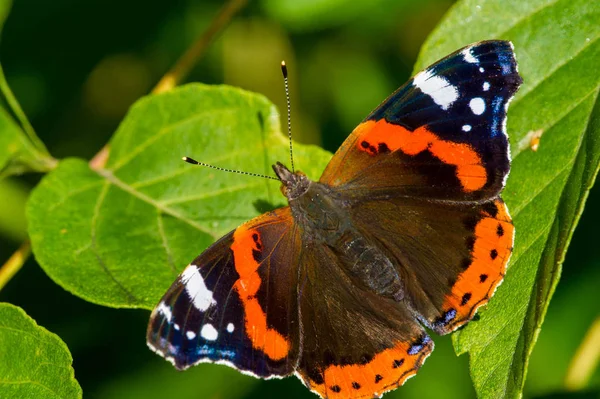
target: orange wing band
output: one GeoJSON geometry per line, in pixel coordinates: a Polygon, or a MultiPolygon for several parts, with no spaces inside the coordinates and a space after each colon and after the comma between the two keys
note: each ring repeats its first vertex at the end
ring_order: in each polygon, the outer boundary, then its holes
{"type": "Polygon", "coordinates": [[[428,340],[418,352],[411,352],[411,344],[406,342],[399,342],[393,347],[377,354],[367,363],[341,366],[337,365],[330,366],[323,372],[323,384],[317,384],[308,378],[311,389],[326,398],[353,399],[378,397],[385,392],[401,385],[409,378],[415,375],[422,364],[433,349],[433,341],[428,340]]]}
{"type": "Polygon", "coordinates": [[[508,262],[513,249],[514,226],[504,203],[500,198],[493,202],[495,216],[488,211],[482,211],[484,217],[475,226],[475,239],[471,254],[473,259],[465,271],[460,274],[450,293],[445,298],[442,308],[446,312],[452,309],[456,310],[456,315],[451,324],[445,327],[449,332],[468,322],[474,315],[479,307],[487,303],[497,287],[503,280],[508,262]]]}
{"type": "Polygon", "coordinates": [[[465,143],[457,143],[442,140],[424,126],[411,131],[401,126],[389,123],[384,119],[376,121],[370,120],[357,126],[354,133],[358,138],[356,145],[359,150],[375,156],[383,152],[399,150],[408,155],[416,155],[424,151],[428,151],[435,157],[439,159],[444,163],[456,166],[456,174],[465,192],[472,192],[480,189],[487,183],[487,174],[480,157],[472,147],[465,143]]]}
{"type": "Polygon", "coordinates": [[[256,296],[262,282],[258,270],[260,265],[252,254],[256,251],[261,252],[263,247],[259,231],[241,226],[233,234],[234,241],[231,247],[234,257],[235,267],[239,277],[234,287],[239,295],[245,311],[245,330],[254,348],[263,352],[271,359],[277,361],[281,360],[289,354],[291,343],[277,331],[267,327],[266,314],[260,305],[256,296]]]}

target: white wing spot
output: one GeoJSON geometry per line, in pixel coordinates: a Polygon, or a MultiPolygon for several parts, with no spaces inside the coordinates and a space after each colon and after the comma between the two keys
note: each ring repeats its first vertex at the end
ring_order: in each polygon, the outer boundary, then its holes
{"type": "Polygon", "coordinates": [[[174,324],[174,328],[177,332],[178,331],[180,330],[180,326],[176,323],[174,324]]]}
{"type": "Polygon", "coordinates": [[[425,70],[416,75],[413,80],[415,86],[419,88],[422,92],[431,97],[434,102],[440,106],[443,110],[447,110],[459,97],[457,88],[449,83],[447,80],[439,76],[434,75],[431,71],[425,70]]]}
{"type": "Polygon", "coordinates": [[[160,313],[170,322],[172,318],[172,312],[169,306],[168,306],[163,302],[161,302],[158,306],[157,311],[160,313]]]}
{"type": "Polygon", "coordinates": [[[201,330],[200,334],[203,339],[210,341],[215,341],[218,337],[218,331],[214,328],[212,324],[208,323],[204,324],[201,330]]]}
{"type": "Polygon", "coordinates": [[[490,83],[486,81],[486,82],[483,83],[483,89],[484,91],[488,91],[490,88],[490,83]]]}
{"type": "Polygon", "coordinates": [[[196,333],[194,331],[188,330],[186,333],[186,335],[189,340],[193,340],[196,336],[196,333]]]}
{"type": "Polygon", "coordinates": [[[235,328],[234,329],[234,325],[233,323],[229,323],[227,326],[227,330],[229,333],[233,333],[233,332],[235,328]]]}
{"type": "Polygon", "coordinates": [[[483,67],[480,67],[479,70],[482,74],[485,70],[483,67]]]}
{"type": "Polygon", "coordinates": [[[472,129],[471,125],[470,125],[466,124],[468,125],[463,125],[462,128],[463,131],[466,132],[472,131],[470,130],[472,129]]]}
{"type": "Polygon", "coordinates": [[[195,265],[189,265],[184,271],[181,276],[182,282],[185,286],[186,291],[188,295],[193,302],[195,307],[202,312],[206,311],[209,307],[216,304],[212,294],[212,291],[208,290],[200,273],[195,265]]]}
{"type": "Polygon", "coordinates": [[[469,106],[474,114],[479,115],[483,114],[486,108],[485,103],[483,99],[479,97],[475,97],[477,98],[473,98],[469,103],[469,106]]]}
{"type": "Polygon", "coordinates": [[[463,50],[462,53],[463,56],[465,61],[469,63],[475,63],[475,64],[479,63],[479,60],[474,56],[472,52],[472,48],[468,48],[463,50]]]}

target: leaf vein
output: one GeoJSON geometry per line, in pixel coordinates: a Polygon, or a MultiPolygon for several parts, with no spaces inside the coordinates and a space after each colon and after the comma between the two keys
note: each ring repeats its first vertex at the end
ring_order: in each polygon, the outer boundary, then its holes
{"type": "Polygon", "coordinates": [[[96,232],[97,222],[101,206],[105,199],[109,188],[110,184],[107,180],[96,202],[91,221],[91,243],[90,248],[95,256],[99,265],[104,271],[126,295],[131,302],[137,301],[137,299],[112,273],[108,268],[98,251],[96,245],[96,232]]]}
{"type": "Polygon", "coordinates": [[[158,230],[161,238],[163,249],[164,247],[167,257],[167,261],[169,268],[170,266],[171,271],[177,274],[177,271],[174,262],[172,253],[169,247],[162,220],[162,216],[161,212],[157,208],[157,218],[158,230]]]}
{"type": "Polygon", "coordinates": [[[146,140],[135,147],[128,153],[128,157],[123,158],[109,168],[113,173],[127,164],[131,161],[146,148],[163,136],[172,132],[178,127],[200,118],[208,114],[223,113],[231,113],[238,112],[238,109],[225,108],[223,109],[214,109],[203,111],[196,113],[192,116],[188,117],[169,125],[167,125],[159,129],[157,133],[152,135],[146,140]]]}
{"type": "MultiPolygon", "coordinates": [[[[184,174],[189,173],[194,170],[194,168],[190,168],[188,164],[188,167],[178,169],[172,173],[170,173],[163,175],[157,176],[147,180],[136,182],[130,184],[132,187],[137,189],[153,185],[161,182],[165,180],[169,180],[180,175],[184,174]]],[[[201,162],[212,164],[233,158],[236,156],[250,153],[262,148],[264,146],[260,144],[260,146],[248,148],[241,150],[233,152],[229,152],[224,156],[215,158],[201,162]]]]}
{"type": "Polygon", "coordinates": [[[209,231],[198,223],[188,218],[171,208],[164,206],[159,202],[152,198],[136,190],[132,187],[119,179],[108,170],[98,170],[97,173],[109,182],[117,187],[130,194],[142,201],[148,203],[164,213],[174,217],[204,233],[208,234],[215,239],[214,235],[209,231]]]}
{"type": "Polygon", "coordinates": [[[231,193],[245,189],[250,188],[261,186],[263,184],[257,183],[245,183],[240,185],[234,186],[229,186],[222,189],[216,190],[203,194],[199,194],[179,197],[158,202],[163,206],[194,201],[206,199],[218,196],[224,194],[231,193]]]}

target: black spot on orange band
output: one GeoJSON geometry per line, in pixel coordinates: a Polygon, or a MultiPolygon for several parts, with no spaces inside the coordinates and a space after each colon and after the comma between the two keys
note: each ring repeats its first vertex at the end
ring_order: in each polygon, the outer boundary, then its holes
{"type": "Polygon", "coordinates": [[[492,249],[490,252],[490,256],[492,260],[495,260],[496,259],[498,255],[498,251],[496,249],[492,249]]]}
{"type": "Polygon", "coordinates": [[[469,292],[463,295],[461,302],[461,306],[465,306],[469,301],[471,298],[472,294],[469,292]]]}
{"type": "Polygon", "coordinates": [[[498,237],[502,237],[504,234],[504,230],[501,224],[499,223],[498,222],[497,231],[497,235],[498,237]]]}

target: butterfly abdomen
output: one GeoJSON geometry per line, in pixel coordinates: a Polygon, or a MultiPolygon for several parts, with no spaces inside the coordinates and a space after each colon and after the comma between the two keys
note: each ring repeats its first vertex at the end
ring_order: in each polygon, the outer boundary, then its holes
{"type": "Polygon", "coordinates": [[[397,271],[390,259],[377,247],[366,239],[351,223],[346,204],[342,196],[333,192],[327,185],[315,182],[310,182],[306,191],[300,196],[289,201],[292,213],[302,232],[304,241],[311,242],[315,245],[322,245],[328,248],[348,277],[364,288],[380,295],[398,300],[403,298],[402,285],[397,271]]]}
{"type": "Polygon", "coordinates": [[[400,278],[398,273],[390,260],[381,250],[370,243],[362,235],[353,229],[346,231],[332,248],[342,262],[342,266],[349,275],[357,279],[368,289],[380,295],[400,301],[404,295],[400,278]]]}

